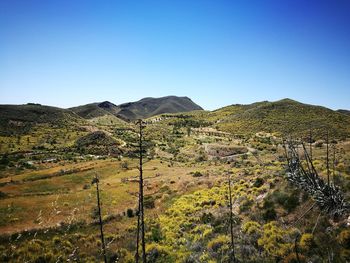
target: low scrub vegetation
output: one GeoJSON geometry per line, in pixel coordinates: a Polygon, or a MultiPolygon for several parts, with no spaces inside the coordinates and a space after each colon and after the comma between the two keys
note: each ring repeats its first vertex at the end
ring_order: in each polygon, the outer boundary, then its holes
{"type": "MultiPolygon", "coordinates": [[[[9,124],[1,131],[0,166],[0,262],[104,262],[104,253],[108,262],[135,262],[138,237],[140,262],[142,257],[140,199],[140,161],[138,157],[142,152],[144,227],[145,252],[148,262],[232,262],[233,254],[237,262],[348,262],[350,257],[347,202],[349,197],[350,159],[349,141],[344,137],[349,132],[348,118],[322,108],[312,107],[288,100],[273,103],[265,102],[248,105],[233,105],[211,112],[199,111],[177,114],[163,114],[146,120],[143,135],[145,139],[140,151],[138,128],[133,123],[123,121],[110,114],[98,116],[102,112],[93,105],[82,109],[93,110],[86,120],[61,112],[45,116],[37,123],[25,123],[32,115],[24,115],[23,120],[9,124]],[[295,150],[300,155],[299,162],[287,162],[282,137],[287,134],[300,137],[307,151],[295,150]],[[342,213],[334,213],[328,204],[322,205],[319,195],[327,190],[334,193],[344,201],[342,213]],[[315,185],[324,187],[317,193],[290,171],[301,171],[308,172],[316,169],[319,178],[315,185]],[[314,129],[315,138],[307,138],[309,130],[303,126],[311,120],[324,123],[326,118],[331,120],[325,127],[314,129]],[[99,176],[100,215],[96,205],[96,188],[90,182],[97,172],[99,176]],[[327,128],[335,140],[329,140],[328,163],[327,167],[327,141],[322,134],[327,128]],[[65,116],[62,122],[55,122],[55,117],[62,119],[61,113],[65,116]],[[312,151],[312,161],[304,161],[312,151]],[[296,121],[292,112],[300,114],[296,121]],[[301,166],[290,166],[297,163],[301,166]]],[[[39,105],[29,105],[30,109],[39,105]]]]}

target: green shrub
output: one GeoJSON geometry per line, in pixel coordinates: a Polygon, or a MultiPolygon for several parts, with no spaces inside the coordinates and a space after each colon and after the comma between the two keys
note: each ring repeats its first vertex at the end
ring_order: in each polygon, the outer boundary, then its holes
{"type": "Polygon", "coordinates": [[[261,187],[264,183],[264,180],[261,178],[257,178],[253,185],[253,187],[257,187],[257,188],[261,187]]]}
{"type": "Polygon", "coordinates": [[[303,263],[307,262],[305,256],[304,256],[299,253],[298,256],[294,253],[292,253],[288,255],[283,261],[283,263],[303,263]]]}
{"type": "Polygon", "coordinates": [[[338,239],[339,243],[346,249],[350,249],[350,230],[344,230],[339,234],[338,239]]]}
{"type": "Polygon", "coordinates": [[[245,223],[244,223],[242,227],[242,231],[245,233],[250,234],[248,235],[252,234],[256,234],[261,232],[261,225],[257,222],[253,221],[249,221],[245,223]]]}
{"type": "Polygon", "coordinates": [[[127,161],[123,161],[123,163],[122,161],[120,165],[122,169],[127,170],[129,169],[129,165],[127,161]]]}
{"type": "Polygon", "coordinates": [[[36,256],[35,260],[34,258],[34,263],[43,263],[52,262],[54,259],[55,258],[53,254],[49,252],[47,253],[43,254],[45,255],[40,255],[36,256]]]}
{"type": "Polygon", "coordinates": [[[304,250],[308,250],[313,247],[315,243],[314,244],[313,234],[307,233],[306,233],[302,235],[300,241],[300,247],[304,250]]]}
{"type": "Polygon", "coordinates": [[[175,262],[174,258],[171,255],[171,251],[169,247],[163,246],[156,244],[152,243],[146,247],[147,259],[148,262],[152,262],[167,263],[175,262]]]}
{"type": "Polygon", "coordinates": [[[201,223],[206,224],[207,224],[214,221],[215,218],[212,213],[208,212],[210,213],[203,213],[203,215],[201,216],[201,220],[200,218],[201,223]]]}
{"type": "Polygon", "coordinates": [[[127,210],[127,216],[130,218],[134,216],[134,212],[133,209],[129,208],[127,210]]]}
{"type": "Polygon", "coordinates": [[[272,221],[276,219],[277,217],[277,216],[276,212],[274,208],[268,208],[263,214],[263,219],[267,221],[272,221]]]}
{"type": "Polygon", "coordinates": [[[283,257],[290,253],[293,246],[293,243],[287,241],[291,239],[287,237],[290,235],[290,230],[286,230],[278,226],[277,222],[273,221],[264,225],[262,235],[258,240],[258,245],[264,249],[266,253],[272,256],[283,257]]]}
{"type": "Polygon", "coordinates": [[[97,219],[99,215],[98,212],[98,208],[97,207],[93,207],[91,211],[91,218],[93,219],[97,219]]]}
{"type": "Polygon", "coordinates": [[[57,236],[56,235],[53,239],[53,242],[56,246],[61,243],[61,239],[57,236]]]}
{"type": "Polygon", "coordinates": [[[192,176],[195,177],[202,177],[203,175],[201,172],[197,171],[193,173],[192,176]]]}
{"type": "Polygon", "coordinates": [[[150,237],[153,242],[157,242],[158,243],[162,238],[161,230],[159,225],[158,224],[151,226],[151,235],[150,237]]]}
{"type": "Polygon", "coordinates": [[[295,191],[294,191],[290,194],[288,194],[284,192],[279,191],[275,191],[269,198],[271,200],[282,206],[283,208],[289,212],[293,211],[299,204],[299,200],[298,193],[295,191]]]}
{"type": "Polygon", "coordinates": [[[203,162],[209,159],[208,158],[208,157],[206,153],[202,150],[200,150],[200,151],[196,159],[195,158],[196,162],[203,162]]]}
{"type": "Polygon", "coordinates": [[[6,198],[7,196],[7,194],[1,191],[0,192],[0,200],[2,198],[6,198]]]}
{"type": "Polygon", "coordinates": [[[144,207],[150,209],[155,208],[155,198],[152,196],[147,196],[145,197],[144,198],[144,207]]]}
{"type": "Polygon", "coordinates": [[[228,236],[224,235],[219,235],[208,243],[207,248],[209,251],[218,252],[226,247],[228,247],[229,243],[229,239],[228,236]]]}
{"type": "Polygon", "coordinates": [[[274,208],[274,203],[269,199],[271,198],[265,198],[263,206],[263,209],[266,209],[264,210],[274,208]]]}
{"type": "Polygon", "coordinates": [[[116,252],[117,256],[117,260],[115,261],[113,261],[114,255],[115,254],[110,254],[109,258],[111,259],[111,260],[107,262],[119,262],[120,259],[120,262],[131,263],[135,262],[133,255],[127,250],[123,248],[121,248],[116,252]]]}
{"type": "Polygon", "coordinates": [[[285,200],[282,205],[284,209],[288,211],[289,212],[293,211],[299,204],[299,199],[297,195],[294,195],[292,194],[288,196],[285,200]]]}
{"type": "Polygon", "coordinates": [[[239,207],[241,213],[242,212],[249,210],[252,207],[253,203],[253,201],[251,200],[246,200],[242,201],[242,202],[239,207]]]}

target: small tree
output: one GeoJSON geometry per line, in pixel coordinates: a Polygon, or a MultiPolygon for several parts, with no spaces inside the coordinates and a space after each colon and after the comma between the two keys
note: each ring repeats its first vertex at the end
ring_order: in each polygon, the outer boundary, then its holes
{"type": "Polygon", "coordinates": [[[121,164],[121,168],[125,170],[128,170],[129,169],[129,165],[127,161],[123,161],[121,164]]]}
{"type": "Polygon", "coordinates": [[[190,137],[191,133],[191,127],[188,126],[187,129],[187,136],[190,137]]]}

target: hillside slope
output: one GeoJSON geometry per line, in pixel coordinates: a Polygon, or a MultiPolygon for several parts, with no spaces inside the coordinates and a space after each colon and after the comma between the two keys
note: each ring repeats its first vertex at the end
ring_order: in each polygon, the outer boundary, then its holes
{"type": "Polygon", "coordinates": [[[217,116],[224,115],[217,125],[219,129],[234,133],[255,133],[260,131],[271,132],[277,132],[283,135],[306,135],[310,128],[314,129],[315,134],[324,134],[328,130],[331,136],[342,137],[348,137],[350,133],[350,117],[340,113],[324,107],[305,104],[289,99],[285,99],[275,102],[264,102],[247,105],[241,105],[231,106],[230,110],[232,114],[227,113],[228,109],[226,107],[213,113],[217,116]]]}
{"type": "Polygon", "coordinates": [[[75,107],[68,109],[74,112],[81,117],[86,119],[90,119],[107,115],[115,115],[121,110],[116,105],[110,102],[106,101],[99,103],[93,103],[75,107]]]}
{"type": "Polygon", "coordinates": [[[121,144],[116,140],[104,132],[100,131],[96,131],[79,138],[75,143],[75,146],[78,152],[87,154],[102,155],[117,155],[121,153],[121,151],[118,146],[121,144]]]}
{"type": "Polygon", "coordinates": [[[166,121],[171,122],[171,119],[176,118],[179,120],[172,120],[181,125],[188,125],[195,128],[200,127],[211,127],[220,131],[227,132],[238,135],[245,135],[254,134],[261,131],[265,132],[274,133],[284,136],[289,135],[306,138],[309,134],[310,128],[312,129],[315,139],[325,138],[327,130],[331,138],[343,138],[350,137],[350,116],[343,112],[336,111],[320,106],[305,104],[289,99],[283,99],[275,102],[263,101],[245,105],[241,104],[234,104],[212,111],[194,111],[183,114],[175,114],[169,115],[170,119],[166,121]]]}
{"type": "Polygon", "coordinates": [[[24,105],[0,105],[0,134],[5,135],[24,134],[28,132],[31,128],[39,124],[45,124],[55,126],[65,126],[76,127],[77,125],[84,124],[85,120],[81,118],[73,112],[69,110],[48,106],[37,104],[28,104],[24,105]]]}
{"type": "Polygon", "coordinates": [[[350,110],[339,109],[338,111],[337,109],[337,112],[348,115],[350,115],[350,110]]]}

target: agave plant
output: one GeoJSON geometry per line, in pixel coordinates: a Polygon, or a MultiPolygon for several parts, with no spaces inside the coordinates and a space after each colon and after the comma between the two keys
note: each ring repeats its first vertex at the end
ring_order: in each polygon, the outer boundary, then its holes
{"type": "Polygon", "coordinates": [[[349,211],[350,206],[345,200],[344,196],[340,188],[328,180],[326,183],[323,178],[319,176],[303,143],[301,142],[289,140],[284,143],[285,153],[288,162],[287,177],[288,180],[297,187],[307,192],[316,203],[322,211],[334,218],[340,217],[346,215],[349,211]],[[298,149],[300,145],[306,159],[302,162],[298,149]]]}

